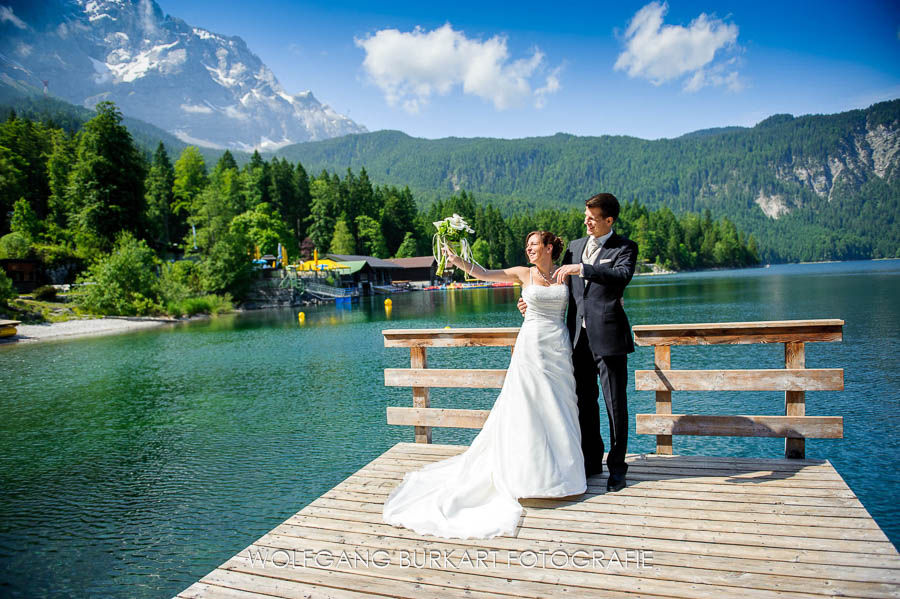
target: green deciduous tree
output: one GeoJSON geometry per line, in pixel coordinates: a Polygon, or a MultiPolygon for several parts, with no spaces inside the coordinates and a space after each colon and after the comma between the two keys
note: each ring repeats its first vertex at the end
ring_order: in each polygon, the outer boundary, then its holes
{"type": "Polygon", "coordinates": [[[258,246],[262,254],[270,254],[277,255],[277,246],[281,244],[287,247],[291,239],[291,235],[285,224],[274,211],[268,203],[260,203],[250,210],[233,218],[228,228],[232,234],[248,241],[247,251],[254,245],[258,246]]]}
{"type": "Polygon", "coordinates": [[[403,258],[414,257],[418,255],[417,250],[417,243],[413,233],[409,232],[405,236],[395,255],[396,258],[403,258]]]}
{"type": "Polygon", "coordinates": [[[243,297],[250,285],[252,270],[247,251],[249,240],[239,234],[228,231],[217,239],[210,249],[205,254],[199,265],[199,280],[201,288],[206,292],[221,294],[229,293],[239,299],[243,297]]]}
{"type": "Polygon", "coordinates": [[[155,269],[155,256],[153,250],[142,240],[137,240],[131,233],[125,232],[120,234],[111,253],[102,256],[91,265],[79,281],[83,283],[77,302],[83,309],[96,314],[121,315],[139,315],[161,312],[158,302],[158,281],[155,269]]]}
{"type": "Polygon", "coordinates": [[[21,234],[32,243],[37,241],[43,227],[42,221],[40,220],[28,201],[24,198],[20,198],[15,204],[10,226],[11,232],[17,232],[21,234]]]}
{"type": "Polygon", "coordinates": [[[0,269],[0,307],[7,307],[9,300],[13,299],[18,296],[13,286],[12,280],[8,277],[3,269],[0,269]]]}
{"type": "Polygon", "coordinates": [[[356,241],[347,222],[346,215],[337,220],[334,230],[334,234],[330,243],[330,252],[334,254],[349,255],[356,254],[356,241]]]}
{"type": "Polygon", "coordinates": [[[0,259],[24,259],[28,258],[30,251],[30,245],[28,239],[19,232],[12,232],[0,238],[0,259]]]}

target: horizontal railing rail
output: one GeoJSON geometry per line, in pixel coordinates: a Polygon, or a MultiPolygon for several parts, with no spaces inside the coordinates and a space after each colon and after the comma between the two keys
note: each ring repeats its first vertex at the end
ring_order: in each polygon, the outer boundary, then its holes
{"type": "Polygon", "coordinates": [[[656,414],[636,414],[636,433],[657,436],[657,454],[673,454],[672,435],[785,437],[785,458],[805,458],[805,438],[843,438],[843,418],[838,416],[805,416],[805,392],[810,391],[844,390],[843,369],[805,369],[805,344],[809,342],[842,342],[843,321],[835,319],[810,320],[642,325],[632,327],[637,346],[654,346],[654,370],[635,370],[635,389],[656,391],[656,414]],[[711,370],[672,370],[671,365],[671,347],[678,345],[763,344],[784,343],[785,369],[711,370]],[[782,416],[672,414],[672,391],[783,391],[785,395],[785,412],[782,416]]]}
{"type": "Polygon", "coordinates": [[[429,369],[427,365],[427,348],[466,347],[514,347],[519,327],[504,328],[414,329],[391,329],[383,331],[385,347],[408,347],[410,351],[410,369],[385,369],[385,386],[413,387],[413,408],[387,407],[387,424],[414,426],[416,443],[432,443],[432,427],[481,428],[489,413],[487,410],[457,409],[439,409],[430,407],[430,388],[501,388],[505,378],[506,370],[482,369],[429,369]]]}
{"type": "MultiPolygon", "coordinates": [[[[804,458],[806,438],[842,438],[844,420],[838,416],[805,416],[805,392],[844,390],[843,369],[805,369],[805,344],[809,342],[836,342],[842,340],[843,321],[834,319],[817,320],[641,325],[633,327],[636,345],[654,347],[654,370],[635,370],[635,389],[656,392],[656,414],[636,414],[636,433],[657,435],[657,454],[672,454],[672,435],[784,437],[786,458],[804,458]],[[707,370],[677,370],[671,368],[671,345],[755,344],[760,343],[784,343],[785,369],[707,370]],[[781,391],[785,393],[785,415],[722,415],[672,414],[671,403],[672,391],[781,391]]],[[[464,347],[514,347],[519,328],[502,328],[391,329],[383,331],[385,347],[410,348],[410,368],[389,368],[384,370],[385,386],[413,388],[413,407],[387,407],[387,422],[393,425],[414,426],[416,443],[431,443],[433,427],[481,428],[488,415],[488,410],[430,408],[430,388],[471,388],[500,389],[506,377],[506,369],[446,369],[428,368],[428,348],[464,347]]]]}

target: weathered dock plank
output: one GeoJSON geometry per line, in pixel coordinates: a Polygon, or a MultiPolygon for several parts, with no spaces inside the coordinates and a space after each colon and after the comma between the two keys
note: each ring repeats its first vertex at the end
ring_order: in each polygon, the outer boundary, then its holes
{"type": "Polygon", "coordinates": [[[403,442],[390,449],[177,596],[183,598],[254,599],[258,597],[326,597],[359,599],[363,597],[525,597],[700,598],[731,596],[767,598],[900,597],[900,555],[830,463],[825,460],[629,455],[628,487],[617,493],[606,493],[604,476],[592,477],[586,494],[560,499],[523,499],[524,514],[515,536],[466,540],[437,538],[382,523],[381,513],[384,500],[407,472],[461,452],[466,447],[403,442]]]}

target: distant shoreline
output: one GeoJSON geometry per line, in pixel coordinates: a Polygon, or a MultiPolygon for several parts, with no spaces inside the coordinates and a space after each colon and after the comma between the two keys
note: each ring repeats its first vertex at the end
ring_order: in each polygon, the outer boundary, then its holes
{"type": "Polygon", "coordinates": [[[119,334],[141,330],[146,330],[176,323],[180,321],[176,319],[160,318],[143,318],[122,316],[98,318],[75,319],[62,322],[35,324],[21,324],[17,326],[17,334],[7,338],[0,338],[0,344],[13,344],[30,343],[119,334]]]}
{"type": "MultiPolygon", "coordinates": [[[[22,324],[17,326],[17,335],[6,338],[0,338],[0,346],[64,340],[120,334],[169,326],[179,323],[211,318],[207,315],[198,315],[184,319],[152,317],[109,316],[105,317],[76,319],[62,322],[35,324],[22,324]]],[[[763,269],[769,266],[822,264],[895,260],[900,258],[875,258],[869,259],[838,261],[829,261],[764,264],[742,267],[717,267],[693,270],[635,273],[634,277],[669,275],[727,270],[763,269]]],[[[245,311],[237,308],[236,312],[245,311]]]]}
{"type": "Polygon", "coordinates": [[[826,264],[838,264],[860,262],[900,260],[900,257],[892,257],[888,258],[864,258],[848,260],[833,260],[790,262],[763,263],[755,265],[745,266],[721,266],[697,269],[691,269],[676,271],[667,271],[636,273],[633,276],[654,276],[693,273],[711,272],[729,270],[738,270],[761,269],[776,266],[803,265],[826,264]]]}

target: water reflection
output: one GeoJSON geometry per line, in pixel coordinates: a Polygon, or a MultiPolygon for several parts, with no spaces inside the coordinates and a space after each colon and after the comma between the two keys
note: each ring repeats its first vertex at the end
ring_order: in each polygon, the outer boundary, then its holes
{"type": "MultiPolygon", "coordinates": [[[[235,314],[158,331],[58,343],[0,347],[0,482],[0,576],[4,596],[73,596],[154,597],[174,595],[397,442],[412,440],[412,429],[385,425],[385,406],[411,406],[410,389],[383,387],[383,368],[409,366],[408,350],[383,347],[382,329],[519,326],[518,288],[399,294],[388,313],[380,296],[340,309],[329,306],[235,314]]],[[[832,264],[638,278],[627,288],[626,307],[633,324],[840,317],[846,321],[844,342],[808,344],[807,366],[845,368],[845,391],[808,393],[808,414],[844,416],[845,439],[808,441],[807,455],[832,461],[895,544],[900,537],[900,517],[893,505],[896,486],[884,474],[896,471],[900,445],[895,423],[900,415],[896,358],[900,349],[900,261],[832,264]]],[[[782,368],[782,345],[766,346],[676,347],[672,354],[673,368],[782,368]]],[[[675,413],[783,414],[783,393],[673,393],[675,413]]],[[[677,453],[782,456],[783,440],[675,437],[677,453]]],[[[437,348],[429,351],[429,366],[504,368],[510,359],[507,348],[437,348]]],[[[435,389],[432,406],[490,409],[497,390],[435,389]]],[[[655,438],[634,435],[633,414],[655,411],[654,393],[630,391],[630,451],[653,452],[655,438]]],[[[476,431],[436,428],[435,443],[468,443],[476,431]]],[[[629,358],[629,370],[652,368],[652,349],[641,348],[629,358]]]]}

